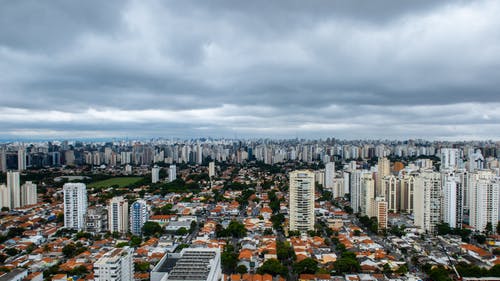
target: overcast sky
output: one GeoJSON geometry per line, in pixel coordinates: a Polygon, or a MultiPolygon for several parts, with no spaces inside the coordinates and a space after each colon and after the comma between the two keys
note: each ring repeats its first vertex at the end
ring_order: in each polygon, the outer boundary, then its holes
{"type": "Polygon", "coordinates": [[[0,138],[140,137],[292,137],[317,138],[322,137],[353,138],[500,139],[500,1],[301,1],[163,1],[141,0],[134,1],[102,0],[71,1],[7,0],[0,3],[0,138]]]}

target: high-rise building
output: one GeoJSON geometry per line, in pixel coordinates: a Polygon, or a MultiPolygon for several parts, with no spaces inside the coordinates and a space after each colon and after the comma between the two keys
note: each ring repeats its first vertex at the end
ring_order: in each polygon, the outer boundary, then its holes
{"type": "Polygon", "coordinates": [[[399,177],[400,187],[400,210],[409,214],[414,212],[414,197],[415,183],[415,179],[413,175],[409,173],[404,173],[399,177]]]}
{"type": "Polygon", "coordinates": [[[381,190],[384,195],[386,199],[387,207],[389,212],[396,213],[399,211],[400,207],[400,187],[398,177],[397,179],[394,175],[390,175],[385,177],[382,179],[382,186],[381,190]]]}
{"type": "Polygon", "coordinates": [[[18,172],[11,171],[7,172],[7,188],[9,189],[10,195],[10,209],[12,209],[21,207],[21,200],[20,179],[20,173],[18,172]]]}
{"type": "Polygon", "coordinates": [[[170,165],[169,168],[169,182],[171,182],[175,180],[176,180],[176,165],[170,165]]]}
{"type": "Polygon", "coordinates": [[[7,170],[7,165],[6,148],[4,146],[0,146],[0,172],[6,172],[7,170]]]}
{"type": "Polygon", "coordinates": [[[440,173],[429,170],[424,170],[415,178],[414,199],[414,224],[419,227],[428,232],[433,233],[436,231],[436,225],[441,222],[441,177],[440,173]]]}
{"type": "Polygon", "coordinates": [[[373,212],[375,217],[377,217],[379,231],[381,229],[385,229],[387,228],[388,214],[388,206],[386,201],[384,197],[378,197],[374,199],[373,207],[374,205],[374,210],[373,212]]]}
{"type": "Polygon", "coordinates": [[[441,164],[440,169],[443,170],[455,170],[459,168],[461,163],[461,156],[460,151],[459,149],[451,148],[441,148],[440,158],[441,160],[441,164]]]}
{"type": "Polygon", "coordinates": [[[450,227],[455,228],[461,228],[463,215],[463,196],[464,192],[461,177],[457,176],[454,172],[442,172],[442,187],[443,191],[442,204],[442,219],[444,223],[448,223],[450,227]]]}
{"type": "Polygon", "coordinates": [[[383,189],[383,179],[388,176],[390,175],[390,160],[384,157],[378,159],[377,170],[376,195],[378,196],[385,197],[386,195],[385,191],[383,189]]]}
{"type": "Polygon", "coordinates": [[[290,212],[290,230],[295,231],[303,231],[314,230],[315,219],[314,208],[315,184],[313,172],[305,170],[299,170],[290,172],[290,185],[289,190],[290,194],[289,198],[290,212]]]}
{"type": "Polygon", "coordinates": [[[493,226],[491,227],[495,228],[499,220],[499,212],[500,180],[491,170],[483,170],[470,173],[469,188],[469,224],[475,229],[479,231],[484,231],[489,222],[493,226]]]}
{"type": "Polygon", "coordinates": [[[31,181],[26,181],[21,187],[21,204],[22,206],[31,205],[35,205],[37,202],[37,185],[32,183],[31,181]]]}
{"type": "Polygon", "coordinates": [[[0,184],[0,208],[6,208],[10,209],[11,203],[11,199],[10,201],[11,196],[10,193],[10,189],[4,184],[0,184]]]}
{"type": "Polygon", "coordinates": [[[160,167],[159,167],[155,165],[152,169],[152,183],[156,183],[158,182],[160,177],[159,175],[160,171],[160,167]]]}
{"type": "Polygon", "coordinates": [[[327,162],[325,166],[325,188],[329,190],[332,190],[334,186],[335,178],[335,163],[333,162],[327,162]]]}
{"type": "Polygon", "coordinates": [[[361,215],[366,215],[370,217],[377,216],[374,213],[374,200],[376,196],[375,191],[375,181],[373,177],[373,174],[369,172],[366,172],[361,175],[361,182],[360,180],[361,188],[361,192],[360,211],[361,215]]]}
{"type": "Polygon", "coordinates": [[[20,146],[18,149],[18,171],[22,171],[26,170],[26,150],[24,146],[20,146]]]}
{"type": "Polygon", "coordinates": [[[133,249],[127,247],[122,248],[113,249],[106,253],[94,263],[94,281],[133,281],[134,279],[133,249]]]}
{"type": "Polygon", "coordinates": [[[64,227],[67,228],[80,230],[84,228],[84,217],[87,210],[88,203],[87,200],[87,193],[85,184],[81,183],[67,183],[63,185],[64,201],[64,227]]]}
{"type": "Polygon", "coordinates": [[[130,230],[132,234],[137,235],[141,235],[142,233],[142,229],[146,221],[148,220],[149,216],[148,208],[147,204],[145,200],[138,200],[131,204],[130,209],[130,230]]]}
{"type": "Polygon", "coordinates": [[[213,162],[209,162],[209,177],[211,178],[215,176],[215,162],[211,161],[213,162]]]}
{"type": "Polygon", "coordinates": [[[128,200],[122,196],[118,196],[112,198],[109,203],[108,208],[108,223],[109,231],[113,232],[124,233],[128,232],[129,221],[128,208],[128,200]]]}

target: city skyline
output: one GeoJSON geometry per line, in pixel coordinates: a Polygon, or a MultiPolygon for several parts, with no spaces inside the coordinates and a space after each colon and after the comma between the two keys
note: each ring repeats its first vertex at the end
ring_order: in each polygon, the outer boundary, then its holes
{"type": "Polygon", "coordinates": [[[497,76],[500,70],[499,41],[500,3],[493,1],[421,1],[414,3],[395,1],[363,2],[359,1],[273,2],[262,1],[250,2],[217,1],[211,4],[188,1],[143,2],[125,1],[66,3],[56,1],[51,3],[21,2],[5,2],[0,12],[0,85],[0,140],[84,138],[216,137],[323,138],[334,136],[343,139],[399,139],[416,138],[452,140],[499,139],[500,120],[497,76]]]}

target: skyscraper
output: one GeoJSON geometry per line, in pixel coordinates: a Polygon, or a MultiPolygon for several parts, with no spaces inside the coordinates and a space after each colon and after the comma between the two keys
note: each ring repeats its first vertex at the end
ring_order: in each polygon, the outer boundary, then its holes
{"type": "Polygon", "coordinates": [[[6,152],[6,148],[4,146],[0,146],[0,172],[6,172],[7,170],[6,152]]]}
{"type": "Polygon", "coordinates": [[[142,233],[142,228],[149,217],[148,208],[147,204],[145,200],[138,200],[131,204],[130,211],[130,230],[132,234],[137,235],[141,235],[142,233]]]}
{"type": "Polygon", "coordinates": [[[127,247],[122,248],[112,249],[103,255],[99,260],[94,263],[94,281],[134,281],[133,254],[133,249],[127,247]]]}
{"type": "Polygon", "coordinates": [[[155,165],[152,169],[152,183],[157,183],[159,180],[159,175],[160,169],[159,167],[155,165]]]}
{"type": "Polygon", "coordinates": [[[484,231],[488,223],[491,223],[493,228],[495,227],[499,219],[499,211],[500,181],[491,170],[482,170],[471,173],[470,172],[469,201],[470,214],[469,215],[470,225],[479,231],[484,231]]]}
{"type": "Polygon", "coordinates": [[[415,178],[414,199],[414,224],[419,227],[428,232],[433,233],[436,231],[436,225],[441,222],[441,177],[440,173],[429,170],[425,170],[415,178]]]}
{"type": "Polygon", "coordinates": [[[388,176],[390,175],[390,160],[384,157],[378,159],[377,172],[377,178],[376,187],[377,193],[376,191],[376,196],[379,196],[386,197],[385,190],[383,190],[383,179],[388,176]]]}
{"type": "Polygon", "coordinates": [[[442,204],[442,218],[443,222],[448,223],[450,227],[455,228],[460,228],[462,224],[463,210],[463,196],[464,192],[463,188],[463,184],[460,177],[453,172],[442,172],[442,187],[443,191],[442,204]]]}
{"type": "Polygon", "coordinates": [[[209,162],[209,177],[211,178],[215,176],[215,162],[211,161],[213,162],[209,162]]]}
{"type": "Polygon", "coordinates": [[[20,180],[20,176],[19,172],[16,172],[10,171],[8,172],[7,173],[7,188],[9,189],[10,197],[10,209],[18,208],[21,207],[21,201],[20,180]]]}
{"type": "Polygon", "coordinates": [[[169,182],[171,182],[175,180],[176,180],[176,165],[170,165],[169,168],[169,182]]]}
{"type": "Polygon", "coordinates": [[[108,208],[108,227],[111,232],[126,233],[128,230],[129,223],[128,206],[128,200],[121,196],[117,196],[112,198],[109,203],[108,208]]]}
{"type": "Polygon", "coordinates": [[[37,185],[32,183],[31,181],[26,181],[21,187],[21,204],[22,206],[31,205],[35,205],[37,202],[37,185]]]}
{"type": "Polygon", "coordinates": [[[20,146],[18,149],[18,171],[22,171],[26,170],[26,150],[24,146],[20,146]]]}
{"type": "Polygon", "coordinates": [[[63,185],[64,201],[64,227],[74,229],[80,230],[84,228],[84,217],[87,210],[88,203],[87,200],[87,193],[85,184],[81,183],[67,183],[63,185]]]}
{"type": "Polygon", "coordinates": [[[290,230],[295,231],[303,231],[314,230],[315,219],[314,208],[314,194],[315,190],[314,173],[306,170],[300,170],[290,172],[290,185],[289,189],[290,195],[290,230]]]}
{"type": "Polygon", "coordinates": [[[333,162],[328,162],[325,166],[325,188],[331,191],[332,190],[334,186],[335,176],[335,163],[333,162]]]}
{"type": "Polygon", "coordinates": [[[440,152],[441,165],[440,168],[442,170],[446,169],[447,170],[454,170],[458,169],[461,163],[460,154],[461,151],[459,149],[451,148],[442,148],[440,152]]]}
{"type": "Polygon", "coordinates": [[[0,208],[6,208],[10,209],[11,204],[10,197],[11,199],[10,192],[10,191],[5,184],[0,184],[0,208]]]}

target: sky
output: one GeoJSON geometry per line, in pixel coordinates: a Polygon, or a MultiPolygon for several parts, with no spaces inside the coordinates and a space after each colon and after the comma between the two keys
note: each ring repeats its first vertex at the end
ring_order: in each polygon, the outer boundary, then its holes
{"type": "Polygon", "coordinates": [[[336,1],[332,0],[218,1],[93,0],[79,1],[0,0],[0,139],[38,138],[177,137],[233,137],[377,139],[500,139],[500,1],[336,1]]]}

